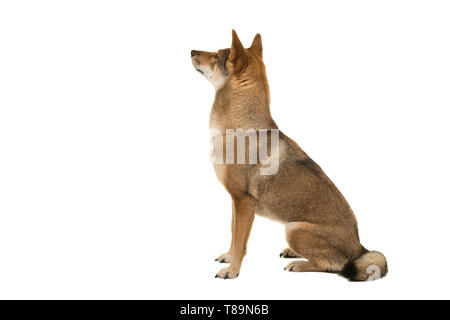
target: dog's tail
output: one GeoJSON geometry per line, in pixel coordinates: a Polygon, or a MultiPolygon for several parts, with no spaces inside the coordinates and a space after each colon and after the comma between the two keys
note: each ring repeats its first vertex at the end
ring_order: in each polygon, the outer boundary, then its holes
{"type": "Polygon", "coordinates": [[[375,251],[368,251],[364,249],[364,250],[361,256],[355,259],[350,261],[345,265],[340,274],[351,281],[367,281],[380,279],[386,275],[388,271],[387,261],[385,257],[382,253],[375,251]]]}

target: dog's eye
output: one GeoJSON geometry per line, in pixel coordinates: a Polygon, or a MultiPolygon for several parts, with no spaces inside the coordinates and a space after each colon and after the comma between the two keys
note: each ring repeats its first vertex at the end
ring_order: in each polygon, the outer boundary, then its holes
{"type": "Polygon", "coordinates": [[[217,53],[214,57],[215,59],[219,59],[217,58],[219,57],[217,53]]]}

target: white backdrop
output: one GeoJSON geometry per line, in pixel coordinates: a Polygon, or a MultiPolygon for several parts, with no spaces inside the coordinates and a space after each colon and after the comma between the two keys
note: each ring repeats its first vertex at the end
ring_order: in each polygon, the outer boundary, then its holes
{"type": "Polygon", "coordinates": [[[226,299],[377,298],[449,298],[446,270],[450,262],[448,251],[450,218],[448,125],[450,102],[450,4],[445,1],[356,1],[261,2],[257,1],[164,1],[13,1],[0,3],[0,298],[222,298],[226,299]],[[282,225],[257,217],[249,242],[248,252],[238,279],[224,281],[213,277],[222,266],[213,260],[229,247],[231,211],[230,199],[216,178],[209,160],[209,115],[215,89],[191,67],[190,49],[214,50],[231,46],[231,28],[235,28],[247,47],[257,32],[261,33],[272,99],[272,113],[280,128],[298,143],[321,166],[348,199],[359,221],[361,241],[368,248],[382,251],[388,259],[390,272],[384,280],[368,283],[351,283],[333,274],[283,272],[286,261],[277,256],[286,245],[282,225]]]}

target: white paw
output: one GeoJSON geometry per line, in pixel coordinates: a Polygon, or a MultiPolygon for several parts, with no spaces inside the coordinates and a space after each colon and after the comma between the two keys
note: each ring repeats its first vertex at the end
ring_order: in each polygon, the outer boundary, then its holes
{"type": "Polygon", "coordinates": [[[238,277],[239,275],[239,270],[233,270],[229,267],[221,269],[215,276],[216,278],[227,279],[234,279],[238,277]]]}
{"type": "Polygon", "coordinates": [[[283,258],[302,258],[302,256],[298,254],[288,247],[289,248],[284,249],[280,254],[280,257],[283,258]]]}
{"type": "Polygon", "coordinates": [[[231,263],[232,259],[231,261],[231,253],[227,252],[228,253],[225,253],[221,255],[217,258],[214,260],[219,262],[222,263],[231,263]]]}

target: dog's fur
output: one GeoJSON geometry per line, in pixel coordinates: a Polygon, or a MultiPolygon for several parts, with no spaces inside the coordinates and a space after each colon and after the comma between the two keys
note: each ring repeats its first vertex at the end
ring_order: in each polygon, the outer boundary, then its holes
{"type": "MultiPolygon", "coordinates": [[[[220,271],[215,277],[232,279],[238,277],[255,213],[278,221],[286,225],[286,237],[289,247],[279,255],[283,257],[296,257],[305,259],[289,263],[285,269],[297,272],[306,272],[310,271],[338,273],[353,281],[363,281],[370,280],[377,268],[378,272],[375,278],[382,277],[387,274],[387,261],[381,253],[367,250],[360,244],[356,219],[348,203],[333,183],[313,160],[292,140],[280,132],[279,139],[279,171],[273,175],[262,175],[258,172],[262,164],[214,164],[215,171],[219,179],[231,196],[233,205],[232,228],[232,239],[230,250],[215,260],[231,264],[220,271]]],[[[245,49],[233,29],[231,48],[216,52],[192,51],[191,56],[195,69],[204,75],[215,87],[216,93],[210,117],[210,127],[225,134],[225,129],[279,129],[271,116],[269,105],[270,101],[269,88],[262,56],[262,43],[260,34],[256,35],[250,48],[245,49]]]]}

